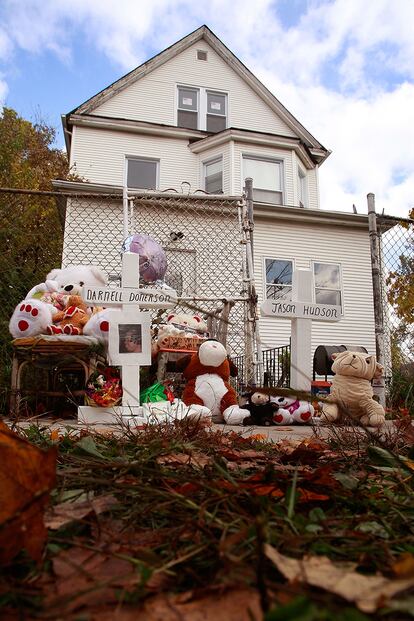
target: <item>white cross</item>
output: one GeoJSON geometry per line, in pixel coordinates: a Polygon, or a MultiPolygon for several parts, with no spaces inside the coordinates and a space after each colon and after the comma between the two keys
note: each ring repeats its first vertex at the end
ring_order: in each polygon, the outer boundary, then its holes
{"type": "Polygon", "coordinates": [[[290,383],[292,388],[296,390],[310,391],[312,376],[312,352],[311,331],[312,321],[319,321],[336,322],[341,320],[341,306],[312,303],[312,292],[313,282],[311,270],[306,269],[298,269],[293,272],[292,281],[292,301],[267,299],[261,306],[261,315],[291,319],[291,350],[290,383]]]}
{"type": "Polygon", "coordinates": [[[119,422],[121,416],[125,422],[142,423],[144,419],[139,399],[140,391],[140,366],[147,366],[151,364],[151,342],[149,313],[140,312],[140,306],[148,308],[173,308],[177,302],[177,293],[172,289],[144,289],[139,287],[139,254],[124,251],[122,259],[122,287],[117,289],[102,287],[84,287],[81,295],[88,305],[105,306],[114,306],[119,308],[112,311],[109,321],[109,333],[108,354],[110,364],[122,366],[122,383],[123,389],[122,406],[107,408],[80,406],[78,410],[78,418],[79,422],[94,423],[119,422]],[[129,342],[135,341],[137,351],[125,351],[124,346],[127,331],[134,336],[129,342]]]}

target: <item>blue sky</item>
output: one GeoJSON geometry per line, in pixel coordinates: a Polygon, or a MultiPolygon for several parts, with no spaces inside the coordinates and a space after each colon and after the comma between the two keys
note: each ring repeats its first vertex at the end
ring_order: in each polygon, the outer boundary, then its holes
{"type": "Polygon", "coordinates": [[[360,212],[366,212],[366,193],[375,192],[378,209],[394,215],[406,216],[414,203],[414,39],[412,31],[414,20],[414,0],[254,0],[214,0],[195,2],[186,0],[0,0],[0,103],[14,108],[24,117],[33,120],[40,117],[59,129],[57,144],[63,147],[60,117],[136,66],[201,25],[205,22],[282,102],[332,153],[320,172],[321,204],[323,208],[350,211],[355,203],[360,212]]]}

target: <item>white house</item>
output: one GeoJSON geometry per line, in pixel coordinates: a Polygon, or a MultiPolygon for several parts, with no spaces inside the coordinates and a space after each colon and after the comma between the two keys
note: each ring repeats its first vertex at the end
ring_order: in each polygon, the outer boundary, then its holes
{"type": "MultiPolygon", "coordinates": [[[[293,268],[310,268],[314,275],[314,302],[342,305],[342,320],[337,324],[312,323],[312,346],[346,344],[363,345],[371,352],[375,352],[374,324],[368,220],[366,215],[329,211],[330,205],[319,206],[319,168],[330,153],[278,100],[205,25],[198,29],[132,71],[63,117],[67,148],[72,169],[87,181],[82,184],[56,181],[54,185],[62,191],[121,192],[124,184],[135,190],[164,190],[172,188],[181,192],[183,182],[190,183],[192,192],[200,188],[212,194],[241,195],[245,177],[252,177],[254,186],[254,264],[259,303],[267,297],[290,296],[293,268]]],[[[264,316],[259,322],[263,349],[289,343],[290,322],[264,316]]],[[[64,244],[69,244],[73,230],[69,203],[64,244]]],[[[79,243],[87,257],[88,246],[82,239],[79,243]]],[[[102,213],[111,206],[102,206],[102,213]]]]}

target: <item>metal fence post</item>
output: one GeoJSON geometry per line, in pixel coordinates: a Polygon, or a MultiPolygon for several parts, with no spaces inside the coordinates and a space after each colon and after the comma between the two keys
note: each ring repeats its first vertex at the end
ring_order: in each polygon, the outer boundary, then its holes
{"type": "MultiPolygon", "coordinates": [[[[380,267],[381,263],[379,238],[377,228],[377,224],[375,206],[375,196],[372,192],[367,195],[368,209],[368,219],[371,259],[374,309],[376,352],[376,356],[379,363],[384,365],[385,361],[384,348],[384,321],[382,292],[381,281],[381,272],[380,267]]],[[[383,378],[374,385],[374,392],[378,397],[381,405],[385,406],[385,386],[383,378]]]]}

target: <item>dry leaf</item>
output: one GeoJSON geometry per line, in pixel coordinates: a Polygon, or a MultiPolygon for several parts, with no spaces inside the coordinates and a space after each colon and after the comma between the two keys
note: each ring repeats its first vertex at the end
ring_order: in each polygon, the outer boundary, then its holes
{"type": "Polygon", "coordinates": [[[66,502],[62,503],[51,508],[45,515],[45,524],[47,528],[54,530],[58,529],[67,524],[75,520],[81,520],[93,511],[97,515],[108,510],[118,502],[116,498],[112,495],[105,495],[84,501],[66,502]]]}
{"type": "Polygon", "coordinates": [[[47,531],[43,521],[43,514],[49,500],[49,492],[55,486],[56,472],[56,457],[57,451],[55,447],[45,451],[38,448],[12,431],[5,425],[1,423],[0,430],[0,563],[9,563],[23,547],[34,560],[40,560],[47,535],[47,531]]]}
{"type": "Polygon", "coordinates": [[[222,449],[220,452],[221,456],[225,458],[230,461],[236,461],[253,460],[251,459],[260,460],[264,460],[267,458],[265,453],[251,449],[244,450],[226,449],[222,449]]]}
{"type": "Polygon", "coordinates": [[[122,607],[96,611],[90,614],[89,621],[221,621],[263,621],[263,615],[261,611],[259,596],[255,590],[247,589],[231,589],[223,593],[215,593],[196,599],[192,597],[186,598],[187,594],[175,595],[159,595],[146,600],[143,605],[136,607],[122,607]]]}
{"type": "Polygon", "coordinates": [[[370,614],[386,604],[389,598],[398,593],[414,586],[414,576],[404,579],[390,580],[381,575],[367,576],[340,565],[332,563],[326,556],[308,556],[301,559],[295,559],[283,555],[267,543],[264,550],[266,555],[276,566],[280,572],[290,581],[299,581],[334,593],[355,604],[362,611],[370,614]]]}
{"type": "Polygon", "coordinates": [[[173,453],[157,457],[157,463],[164,465],[172,466],[179,465],[189,465],[197,467],[202,468],[212,463],[212,458],[202,453],[201,453],[195,451],[190,454],[182,453],[173,453]]]}
{"type": "Polygon", "coordinates": [[[398,577],[406,577],[414,575],[414,554],[407,552],[404,553],[393,563],[392,568],[393,573],[398,577]]]}

